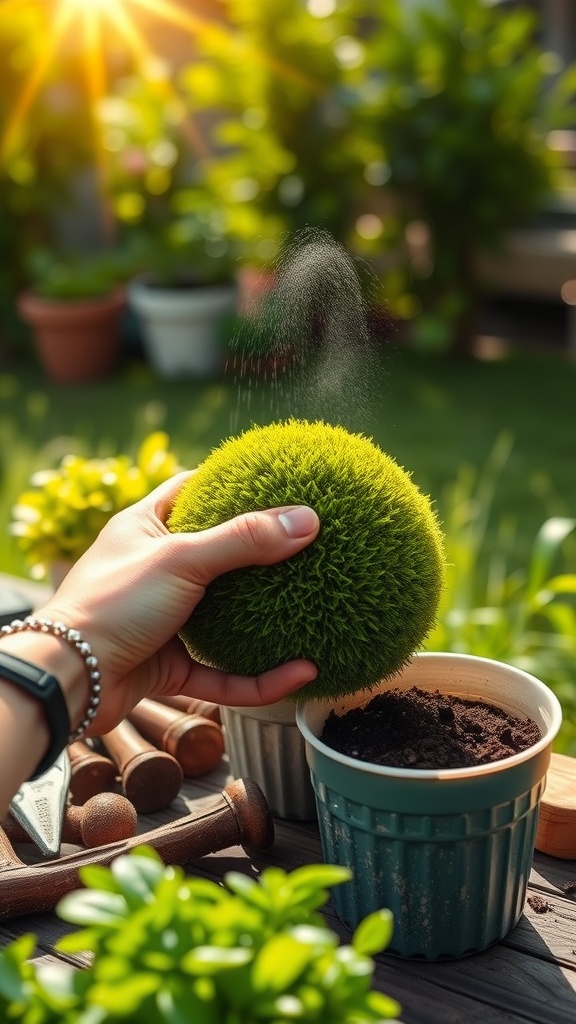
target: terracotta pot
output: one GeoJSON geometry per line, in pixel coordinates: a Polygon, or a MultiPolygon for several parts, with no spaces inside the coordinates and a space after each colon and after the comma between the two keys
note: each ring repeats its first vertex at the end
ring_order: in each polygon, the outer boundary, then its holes
{"type": "Polygon", "coordinates": [[[238,287],[238,308],[240,315],[247,316],[255,315],[260,311],[264,298],[273,291],[277,283],[277,273],[272,269],[259,267],[247,264],[239,267],[236,273],[236,279],[238,287]]]}
{"type": "Polygon", "coordinates": [[[33,330],[39,357],[45,372],[50,379],[58,383],[72,383],[104,378],[112,373],[116,366],[120,347],[120,324],[125,305],[124,291],[120,289],[110,294],[99,298],[71,300],[54,300],[42,297],[30,292],[23,293],[18,300],[18,309],[23,319],[33,330]]]}

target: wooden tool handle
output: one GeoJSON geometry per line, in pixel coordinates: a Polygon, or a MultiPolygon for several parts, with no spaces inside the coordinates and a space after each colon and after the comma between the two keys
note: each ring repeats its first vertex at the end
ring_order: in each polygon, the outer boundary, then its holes
{"type": "Polygon", "coordinates": [[[148,699],[143,699],[129,715],[129,720],[143,736],[172,756],[179,762],[186,777],[196,777],[213,771],[219,764],[224,752],[224,744],[222,730],[217,723],[197,715],[190,715],[148,699]]]}
{"type": "Polygon", "coordinates": [[[196,715],[209,719],[221,725],[221,712],[220,705],[215,703],[181,695],[155,697],[154,702],[167,706],[180,711],[186,714],[196,715]]]}
{"type": "Polygon", "coordinates": [[[252,779],[240,779],[233,782],[208,804],[198,811],[135,837],[66,856],[56,860],[23,866],[5,836],[0,836],[0,918],[53,909],[64,894],[81,886],[78,872],[81,867],[91,864],[107,865],[118,856],[143,844],[153,846],[166,863],[181,864],[234,845],[263,849],[271,845],[274,838],[274,828],[268,805],[258,785],[252,779]]]}
{"type": "Polygon", "coordinates": [[[113,761],[95,751],[85,742],[78,740],[68,746],[68,753],[70,761],[71,771],[69,790],[73,804],[82,805],[93,796],[101,792],[112,790],[115,784],[117,773],[117,769],[113,761]]]}
{"type": "Polygon", "coordinates": [[[134,726],[128,720],[124,720],[110,732],[101,737],[102,742],[118,768],[120,774],[123,793],[134,806],[138,813],[152,813],[168,807],[179,793],[183,780],[183,771],[179,763],[171,754],[157,749],[143,738],[134,726]]]}
{"type": "MultiPolygon", "coordinates": [[[[67,805],[63,819],[61,837],[64,842],[80,846],[97,847],[115,841],[135,837],[137,830],[137,814],[135,808],[124,796],[106,791],[95,794],[80,806],[67,805]]],[[[24,844],[33,841],[20,823],[9,811],[2,825],[5,835],[11,843],[24,844]]]]}

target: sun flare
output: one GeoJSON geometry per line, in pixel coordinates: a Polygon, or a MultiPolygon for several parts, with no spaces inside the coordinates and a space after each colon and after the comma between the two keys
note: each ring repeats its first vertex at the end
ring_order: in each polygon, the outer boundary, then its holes
{"type": "MultiPolygon", "coordinates": [[[[51,14],[50,31],[43,45],[41,54],[23,82],[11,113],[0,135],[0,166],[9,160],[18,144],[19,129],[36,99],[68,35],[74,33],[85,59],[85,79],[90,102],[97,158],[101,171],[105,156],[101,142],[97,111],[99,103],[106,94],[107,88],[106,53],[106,31],[113,28],[132,55],[137,71],[142,71],[146,62],[155,55],[138,26],[138,16],[142,11],[191,34],[209,30],[212,23],[191,10],[182,8],[170,0],[50,0],[51,14]]],[[[0,24],[12,15],[43,4],[47,0],[0,0],[0,24]]]]}
{"type": "Polygon", "coordinates": [[[79,10],[90,11],[90,10],[103,13],[109,12],[118,7],[123,5],[123,0],[70,0],[72,7],[75,7],[79,10]]]}

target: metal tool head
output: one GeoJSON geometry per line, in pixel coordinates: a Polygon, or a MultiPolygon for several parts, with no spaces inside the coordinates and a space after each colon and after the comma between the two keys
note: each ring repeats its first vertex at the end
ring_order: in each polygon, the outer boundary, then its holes
{"type": "Polygon", "coordinates": [[[59,854],[64,816],[67,800],[71,772],[68,751],[64,749],[52,766],[42,775],[32,781],[24,783],[15,795],[10,805],[11,812],[45,856],[54,856],[59,854]]]}

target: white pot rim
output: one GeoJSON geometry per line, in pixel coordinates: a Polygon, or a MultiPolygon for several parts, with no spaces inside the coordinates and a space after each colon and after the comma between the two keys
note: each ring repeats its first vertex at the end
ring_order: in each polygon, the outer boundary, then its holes
{"type": "Polygon", "coordinates": [[[234,282],[209,285],[200,285],[190,288],[176,288],[150,287],[145,279],[134,279],[128,285],[127,294],[129,303],[138,313],[167,313],[170,317],[198,308],[209,310],[213,308],[217,310],[235,303],[237,288],[234,282]]]}
{"type": "MultiPolygon", "coordinates": [[[[537,756],[549,748],[560,727],[562,720],[562,710],[559,700],[550,688],[536,677],[525,671],[509,664],[478,656],[451,652],[423,652],[413,655],[409,663],[439,664],[443,661],[447,664],[465,663],[480,671],[496,667],[505,671],[509,679],[530,686],[546,708],[549,720],[539,741],[525,750],[504,759],[470,767],[438,770],[400,768],[381,765],[344,755],[321,741],[308,720],[312,716],[320,730],[328,713],[339,705],[347,704],[349,708],[363,706],[379,693],[378,686],[337,700],[309,701],[297,703],[296,722],[306,742],[321,754],[345,767],[380,777],[418,781],[446,779],[456,781],[487,775],[513,768],[537,756]]],[[[391,688],[399,685],[400,673],[385,680],[378,685],[391,688]]],[[[490,696],[486,700],[510,710],[505,700],[490,696]]],[[[471,699],[483,699],[481,695],[471,695],[471,699]]],[[[445,692],[457,692],[448,687],[445,692]]],[[[419,685],[414,680],[408,685],[419,685]]]]}

